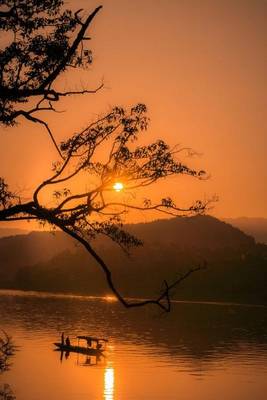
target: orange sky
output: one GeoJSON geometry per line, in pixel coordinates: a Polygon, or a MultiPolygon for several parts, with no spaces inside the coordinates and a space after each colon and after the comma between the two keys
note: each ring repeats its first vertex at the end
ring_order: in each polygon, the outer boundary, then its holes
{"type": "MultiPolygon", "coordinates": [[[[76,9],[82,7],[90,11],[100,3],[105,6],[96,18],[90,32],[94,63],[86,73],[73,72],[62,77],[60,83],[63,88],[78,89],[80,85],[94,87],[104,78],[106,88],[97,94],[63,100],[57,108],[67,112],[48,116],[52,128],[58,141],[85,126],[87,122],[113,105],[130,105],[137,102],[147,103],[151,120],[150,140],[161,137],[173,144],[178,143],[192,147],[203,155],[199,158],[187,162],[208,170],[212,176],[207,182],[197,182],[189,178],[164,183],[160,188],[164,196],[170,194],[183,204],[187,200],[217,194],[220,199],[212,213],[218,217],[257,216],[267,217],[266,118],[266,88],[267,2],[263,0],[135,0],[77,1],[67,2],[76,9]]],[[[0,140],[0,175],[5,176],[14,188],[27,196],[38,182],[47,177],[51,163],[57,156],[46,132],[40,127],[21,120],[21,124],[16,128],[1,129],[0,140]]]]}

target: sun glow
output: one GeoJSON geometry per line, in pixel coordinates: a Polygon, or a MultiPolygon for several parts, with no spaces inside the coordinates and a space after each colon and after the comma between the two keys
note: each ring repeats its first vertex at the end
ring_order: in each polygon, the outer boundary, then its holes
{"type": "Polygon", "coordinates": [[[114,182],[113,188],[116,192],[120,192],[124,187],[124,185],[120,182],[116,182],[115,184],[114,182]]]}

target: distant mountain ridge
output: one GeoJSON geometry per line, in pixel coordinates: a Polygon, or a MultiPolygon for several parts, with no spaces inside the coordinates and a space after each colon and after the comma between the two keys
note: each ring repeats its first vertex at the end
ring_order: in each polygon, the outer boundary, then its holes
{"type": "Polygon", "coordinates": [[[228,223],[229,223],[234,226],[237,227],[246,233],[253,236],[256,240],[258,242],[267,244],[267,218],[258,218],[244,217],[240,217],[238,218],[227,218],[223,220],[228,223]]]}
{"type": "Polygon", "coordinates": [[[168,242],[169,243],[177,243],[177,239],[179,241],[179,245],[187,248],[192,247],[202,248],[207,247],[217,248],[226,247],[247,246],[255,244],[254,238],[248,234],[246,234],[239,229],[226,222],[217,219],[208,215],[199,215],[193,217],[183,218],[185,217],[180,217],[169,219],[161,219],[148,223],[141,223],[129,225],[126,225],[126,229],[132,232],[142,239],[160,243],[168,242]]]}
{"type": "MultiPolygon", "coordinates": [[[[126,296],[151,296],[158,292],[164,279],[171,282],[177,278],[178,274],[206,261],[209,265],[207,270],[196,273],[180,286],[176,293],[176,298],[191,300],[212,300],[263,303],[267,304],[267,246],[256,244],[255,239],[227,223],[210,216],[198,216],[189,218],[176,218],[126,226],[126,229],[144,241],[144,247],[134,249],[132,257],[128,257],[113,243],[103,238],[92,243],[110,267],[117,286],[126,296]]],[[[72,240],[61,232],[57,232],[53,235],[46,232],[34,232],[30,234],[0,239],[0,284],[2,288],[15,288],[25,290],[38,290],[68,292],[86,294],[103,295],[109,292],[103,273],[90,256],[81,248],[76,246],[72,240]]]]}

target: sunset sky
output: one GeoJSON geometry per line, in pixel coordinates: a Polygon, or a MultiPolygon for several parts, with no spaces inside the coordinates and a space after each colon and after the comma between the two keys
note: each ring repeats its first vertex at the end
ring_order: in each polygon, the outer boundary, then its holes
{"type": "MultiPolygon", "coordinates": [[[[72,71],[61,77],[59,86],[66,89],[77,89],[81,87],[95,88],[104,79],[105,88],[96,94],[67,98],[56,106],[65,113],[46,115],[58,142],[82,128],[90,121],[114,105],[131,105],[141,101],[148,106],[151,123],[147,137],[148,141],[162,138],[173,145],[177,143],[191,147],[202,155],[188,160],[189,164],[208,171],[211,176],[208,181],[200,182],[189,178],[166,182],[156,188],[166,195],[171,195],[182,204],[195,198],[207,198],[217,194],[220,200],[215,205],[212,214],[219,217],[236,217],[240,216],[267,217],[267,170],[266,166],[267,134],[266,108],[267,102],[266,80],[267,60],[267,0],[138,0],[74,1],[68,1],[68,6],[75,9],[82,8],[89,13],[96,6],[103,4],[103,8],[96,17],[89,33],[92,39],[90,44],[95,60],[87,72],[72,71]]],[[[58,156],[44,128],[22,120],[16,128],[1,128],[0,143],[0,175],[5,177],[13,189],[18,190],[25,199],[38,183],[48,176],[51,164],[58,156]]]]}

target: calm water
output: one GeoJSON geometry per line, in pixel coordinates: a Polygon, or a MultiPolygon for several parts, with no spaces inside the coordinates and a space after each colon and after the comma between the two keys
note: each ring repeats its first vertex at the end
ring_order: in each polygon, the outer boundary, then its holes
{"type": "Polygon", "coordinates": [[[267,309],[262,307],[178,303],[174,305],[172,314],[162,315],[154,309],[124,310],[118,303],[97,299],[42,295],[27,295],[16,292],[0,292],[0,305],[1,327],[12,335],[18,349],[12,360],[12,368],[0,376],[0,388],[5,382],[9,384],[17,400],[52,400],[56,399],[73,400],[139,400],[144,399],[163,400],[205,400],[267,400],[267,309]],[[67,358],[60,359],[60,353],[53,350],[53,343],[63,331],[73,337],[78,334],[86,334],[107,337],[109,341],[106,356],[99,360],[81,355],[72,354],[67,358]]]}

